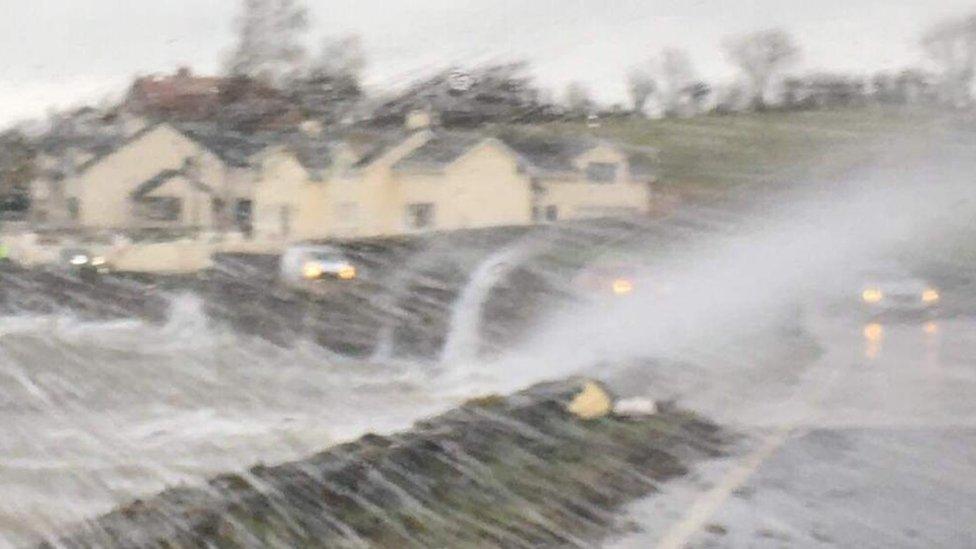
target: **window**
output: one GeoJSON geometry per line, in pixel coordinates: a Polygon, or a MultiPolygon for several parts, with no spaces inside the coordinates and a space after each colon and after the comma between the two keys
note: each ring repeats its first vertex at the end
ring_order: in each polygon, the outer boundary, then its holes
{"type": "Polygon", "coordinates": [[[586,177],[590,182],[599,183],[608,183],[616,181],[617,171],[617,164],[613,163],[596,162],[592,162],[587,165],[586,172],[586,177]]]}
{"type": "Polygon", "coordinates": [[[548,221],[556,221],[558,218],[558,208],[554,205],[550,205],[545,208],[545,219],[548,221]]]}
{"type": "Polygon", "coordinates": [[[174,197],[144,197],[140,202],[142,215],[147,219],[155,221],[164,221],[168,222],[179,221],[182,213],[182,199],[174,197]]]}
{"type": "Polygon", "coordinates": [[[235,222],[241,232],[250,237],[253,227],[252,220],[253,204],[251,200],[245,199],[240,199],[236,201],[235,210],[235,222]]]}
{"type": "Polygon", "coordinates": [[[421,229],[433,227],[434,222],[435,206],[431,203],[417,203],[408,205],[406,210],[407,216],[407,224],[410,229],[421,229]]]}
{"type": "Polygon", "coordinates": [[[80,216],[80,206],[78,198],[74,197],[67,198],[67,208],[69,219],[73,221],[77,221],[80,216]]]}
{"type": "Polygon", "coordinates": [[[211,201],[211,210],[214,218],[217,219],[222,215],[224,208],[224,201],[220,198],[213,198],[211,201]]]}
{"type": "Polygon", "coordinates": [[[533,222],[537,222],[542,220],[541,215],[541,210],[539,206],[532,206],[531,211],[531,215],[533,222]]]}

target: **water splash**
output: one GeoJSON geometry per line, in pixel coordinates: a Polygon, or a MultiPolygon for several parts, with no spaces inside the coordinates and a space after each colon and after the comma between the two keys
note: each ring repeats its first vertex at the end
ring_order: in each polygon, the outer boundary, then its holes
{"type": "Polygon", "coordinates": [[[537,244],[531,240],[524,240],[502,248],[481,262],[471,275],[453,307],[448,331],[440,359],[442,364],[450,364],[472,361],[478,357],[481,341],[482,309],[492,290],[498,282],[532,254],[537,244]]]}
{"type": "Polygon", "coordinates": [[[448,409],[455,399],[432,390],[429,370],[413,364],[374,364],[355,361],[306,342],[287,347],[222,329],[208,321],[199,298],[191,294],[173,296],[169,320],[160,324],[140,320],[88,321],[66,314],[0,318],[0,408],[4,413],[5,428],[0,434],[0,483],[6,494],[0,501],[0,546],[18,546],[103,512],[122,502],[181,483],[192,483],[220,472],[238,470],[260,461],[273,463],[297,458],[370,430],[381,433],[405,429],[414,419],[448,409]]]}

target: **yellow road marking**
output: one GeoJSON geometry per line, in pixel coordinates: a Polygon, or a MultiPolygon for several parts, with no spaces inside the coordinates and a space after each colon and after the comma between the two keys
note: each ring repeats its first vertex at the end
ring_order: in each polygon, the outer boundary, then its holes
{"type": "Polygon", "coordinates": [[[691,506],[681,521],[674,525],[657,544],[657,549],[682,549],[689,543],[694,535],[703,529],[705,524],[731,495],[733,491],[745,484],[755,471],[784,444],[792,432],[792,428],[780,428],[766,437],[760,447],[750,454],[724,476],[718,484],[698,498],[691,506]]]}

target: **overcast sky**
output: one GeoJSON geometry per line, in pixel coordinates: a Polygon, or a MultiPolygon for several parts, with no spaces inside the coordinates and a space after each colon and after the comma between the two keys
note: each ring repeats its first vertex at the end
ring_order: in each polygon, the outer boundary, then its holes
{"type": "MultiPolygon", "coordinates": [[[[370,59],[367,81],[377,87],[406,82],[437,66],[488,59],[527,58],[533,62],[539,83],[558,90],[573,78],[584,81],[602,101],[624,101],[624,72],[666,46],[688,49],[700,76],[712,80],[727,80],[734,74],[721,53],[721,42],[728,36],[760,28],[781,27],[793,33],[804,50],[803,68],[860,72],[899,68],[921,61],[917,46],[919,31],[938,19],[976,9],[974,0],[356,0],[306,0],[314,19],[312,35],[361,33],[370,59]]],[[[51,107],[63,108],[119,93],[134,75],[172,70],[184,64],[200,72],[215,71],[233,42],[233,18],[240,0],[0,0],[0,124],[43,114],[51,107]]]]}

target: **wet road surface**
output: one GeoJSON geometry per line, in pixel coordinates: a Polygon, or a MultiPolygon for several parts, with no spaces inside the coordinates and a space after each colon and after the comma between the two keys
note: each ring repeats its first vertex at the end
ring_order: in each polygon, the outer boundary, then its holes
{"type": "Polygon", "coordinates": [[[691,479],[666,488],[664,496],[636,504],[629,519],[638,531],[609,543],[608,547],[976,547],[976,397],[976,320],[964,318],[882,323],[818,319],[814,332],[825,345],[825,353],[804,372],[794,395],[783,401],[730,410],[748,436],[735,457],[706,465],[691,479]]]}

